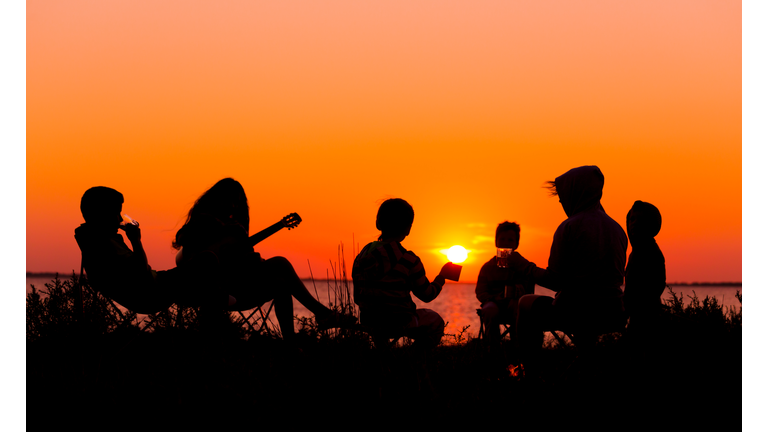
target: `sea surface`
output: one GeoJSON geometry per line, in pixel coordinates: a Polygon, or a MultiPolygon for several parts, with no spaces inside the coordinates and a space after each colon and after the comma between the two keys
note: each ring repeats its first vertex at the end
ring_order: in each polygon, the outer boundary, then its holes
{"type": "MultiPolygon", "coordinates": [[[[458,335],[465,326],[469,326],[463,336],[477,337],[480,325],[479,318],[476,312],[480,305],[475,296],[475,283],[447,283],[438,297],[428,304],[413,298],[418,308],[430,308],[439,313],[447,323],[446,334],[458,335]]],[[[742,287],[737,285],[712,286],[673,285],[664,292],[663,299],[672,299],[671,288],[678,296],[682,295],[686,304],[690,303],[690,299],[695,293],[701,301],[706,296],[717,299],[718,303],[726,307],[740,308],[741,304],[736,297],[736,292],[742,292],[742,287]]],[[[305,281],[304,283],[308,290],[324,304],[334,303],[336,298],[341,295],[347,296],[339,283],[322,281],[305,281]]],[[[52,277],[48,276],[27,276],[27,293],[31,292],[32,285],[39,290],[45,290],[44,283],[51,283],[52,277]]],[[[309,317],[313,315],[298,302],[294,300],[294,314],[301,317],[309,317]]],[[[536,294],[553,296],[554,292],[537,285],[535,289],[536,294]]],[[[352,287],[351,281],[349,284],[350,296],[352,287]]],[[[276,323],[273,314],[272,321],[276,323]]],[[[66,275],[61,279],[68,279],[66,275]]]]}

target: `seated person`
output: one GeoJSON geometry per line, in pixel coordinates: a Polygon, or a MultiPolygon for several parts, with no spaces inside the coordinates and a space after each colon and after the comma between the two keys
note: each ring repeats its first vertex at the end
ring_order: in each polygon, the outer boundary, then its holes
{"type": "Polygon", "coordinates": [[[129,223],[123,224],[122,207],[124,200],[121,193],[111,188],[99,186],[88,189],[82,197],[80,206],[85,222],[75,229],[75,238],[82,252],[83,265],[91,285],[97,291],[128,309],[137,313],[148,314],[158,312],[168,308],[172,304],[178,276],[177,270],[155,271],[149,265],[141,241],[141,233],[138,223],[129,223]],[[132,251],[126,244],[117,229],[123,229],[134,250],[132,251]]]}
{"type": "Polygon", "coordinates": [[[633,205],[627,215],[627,232],[632,249],[626,268],[624,296],[624,306],[629,316],[628,333],[639,336],[646,335],[655,329],[661,310],[661,297],[666,287],[665,259],[654,237],[659,233],[661,226],[661,215],[659,211],[654,205],[638,200],[633,205]]]}
{"type": "Polygon", "coordinates": [[[569,170],[550,183],[552,196],[558,196],[567,219],[560,224],[554,234],[547,268],[542,270],[515,252],[507,260],[517,273],[533,275],[535,283],[556,292],[555,297],[535,295],[525,295],[519,301],[517,321],[518,340],[521,348],[521,357],[526,365],[526,372],[532,372],[531,366],[539,364],[544,331],[561,330],[574,334],[583,342],[578,342],[585,348],[593,345],[601,333],[617,331],[626,325],[626,316],[622,299],[623,293],[621,289],[624,279],[626,261],[627,237],[621,226],[607,215],[600,202],[605,179],[599,168],[595,166],[584,166],[569,170]]]}
{"type": "Polygon", "coordinates": [[[381,334],[391,336],[404,335],[415,340],[415,345],[424,349],[435,347],[439,344],[444,333],[445,322],[438,313],[429,309],[417,309],[411,297],[411,293],[424,302],[431,302],[439,295],[445,282],[445,277],[449,264],[444,265],[439,275],[431,282],[427,279],[424,268],[418,256],[404,248],[401,243],[410,233],[414,217],[413,208],[403,199],[390,199],[381,204],[377,215],[376,226],[381,232],[379,239],[366,245],[355,258],[352,271],[355,303],[359,305],[361,324],[376,330],[381,334]]]}
{"type": "MultiPolygon", "coordinates": [[[[533,294],[535,285],[530,275],[523,276],[507,265],[505,258],[502,263],[495,255],[481,267],[475,291],[477,298],[481,303],[481,318],[485,328],[486,336],[489,342],[499,341],[500,337],[499,323],[512,324],[511,337],[515,337],[515,324],[519,297],[528,294],[533,294]]],[[[497,226],[495,237],[496,247],[516,250],[519,245],[520,235],[520,226],[513,222],[503,222],[497,226]]]]}
{"type": "Polygon", "coordinates": [[[180,251],[177,255],[177,268],[189,273],[208,268],[215,269],[211,283],[217,289],[211,294],[217,296],[217,302],[227,302],[225,308],[231,311],[252,309],[272,299],[283,340],[295,340],[293,301],[294,298],[314,314],[319,328],[350,327],[358,321],[355,317],[332,311],[312,296],[287,259],[280,256],[264,259],[253,249],[254,244],[262,237],[261,232],[249,237],[249,209],[247,197],[241,183],[231,178],[226,178],[219,181],[200,196],[189,211],[184,225],[178,230],[172,247],[180,251]]]}

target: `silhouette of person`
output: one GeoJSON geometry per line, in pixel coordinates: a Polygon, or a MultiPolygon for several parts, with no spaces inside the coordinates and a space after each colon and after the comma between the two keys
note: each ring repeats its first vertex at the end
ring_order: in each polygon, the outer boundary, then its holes
{"type": "Polygon", "coordinates": [[[120,192],[108,187],[98,186],[86,190],[81,199],[80,208],[85,222],[75,229],[75,238],[82,252],[83,264],[92,287],[108,298],[137,313],[150,314],[166,309],[175,301],[178,294],[177,286],[179,275],[176,269],[165,271],[155,271],[150,267],[141,240],[141,233],[138,222],[123,224],[122,209],[124,198],[120,192]],[[129,248],[117,230],[123,229],[133,249],[129,248]]]}
{"type": "Polygon", "coordinates": [[[519,302],[517,328],[522,357],[527,371],[536,366],[545,330],[564,330],[577,335],[586,343],[592,343],[599,334],[620,329],[627,323],[623,306],[621,286],[623,282],[626,261],[627,237],[621,226],[606,214],[600,202],[605,177],[597,166],[582,166],[568,171],[549,183],[553,195],[557,196],[568,218],[559,225],[554,235],[547,268],[541,270],[515,252],[510,258],[511,265],[519,271],[530,271],[534,276],[537,284],[556,291],[555,297],[535,295],[524,295],[519,302]]]}
{"type": "MultiPolygon", "coordinates": [[[[501,266],[499,260],[495,255],[481,267],[475,291],[477,299],[481,302],[481,318],[484,325],[487,339],[493,346],[499,341],[501,334],[499,328],[499,323],[510,323],[514,326],[516,322],[517,310],[519,298],[526,294],[533,294],[535,287],[533,278],[529,275],[521,275],[506,264],[506,259],[501,266]]],[[[497,226],[495,237],[496,248],[507,248],[515,250],[518,248],[520,239],[520,226],[514,222],[503,222],[497,226]]],[[[511,335],[515,338],[516,332],[512,330],[511,335]]]]}
{"type": "Polygon", "coordinates": [[[413,345],[423,349],[429,349],[438,345],[444,333],[445,322],[438,313],[430,309],[418,309],[411,297],[411,293],[424,302],[431,302],[439,295],[445,283],[445,274],[450,264],[444,265],[439,275],[431,282],[427,279],[424,267],[419,257],[403,247],[401,243],[410,233],[414,218],[414,211],[411,205],[402,199],[397,198],[384,201],[377,212],[376,226],[381,232],[378,240],[365,245],[354,261],[352,272],[355,303],[359,305],[361,324],[376,330],[380,334],[395,336],[404,335],[415,340],[413,345]]]}
{"type": "Polygon", "coordinates": [[[293,297],[314,314],[319,328],[347,327],[356,323],[355,317],[338,313],[323,305],[310,294],[290,263],[285,257],[278,256],[263,260],[248,242],[249,234],[249,209],[247,197],[241,184],[232,178],[226,178],[219,181],[200,196],[189,211],[185,223],[177,232],[173,247],[177,249],[177,267],[182,268],[215,268],[216,285],[228,295],[220,299],[228,310],[249,310],[273,299],[276,315],[284,340],[293,340],[295,335],[293,320],[293,297]]]}
{"type": "Polygon", "coordinates": [[[624,303],[629,319],[627,330],[629,334],[633,334],[638,336],[647,335],[655,329],[661,310],[661,297],[666,287],[665,258],[654,237],[660,232],[662,219],[659,210],[652,204],[637,200],[627,214],[627,232],[632,248],[626,268],[626,274],[624,296],[624,303]]]}

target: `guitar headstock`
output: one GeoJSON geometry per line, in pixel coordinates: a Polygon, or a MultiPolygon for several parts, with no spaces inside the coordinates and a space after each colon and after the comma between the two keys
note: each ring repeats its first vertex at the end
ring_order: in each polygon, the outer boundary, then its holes
{"type": "Polygon", "coordinates": [[[284,227],[290,229],[294,228],[299,225],[302,221],[301,217],[296,213],[291,213],[283,218],[282,221],[284,227]]]}

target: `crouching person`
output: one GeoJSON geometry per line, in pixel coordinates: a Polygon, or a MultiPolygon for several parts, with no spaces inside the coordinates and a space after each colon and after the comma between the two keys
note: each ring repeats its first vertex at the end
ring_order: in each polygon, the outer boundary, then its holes
{"type": "Polygon", "coordinates": [[[411,293],[424,302],[431,302],[439,295],[445,283],[446,264],[439,275],[431,282],[427,279],[424,268],[419,257],[404,248],[401,243],[410,232],[414,218],[413,208],[404,199],[389,199],[380,205],[375,226],[382,232],[378,240],[366,245],[355,259],[352,271],[354,287],[354,299],[360,310],[360,323],[373,331],[375,344],[379,345],[387,341],[389,337],[405,336],[414,340],[414,345],[424,349],[433,348],[439,344],[444,333],[445,322],[437,312],[429,309],[417,309],[411,297],[411,293]]]}

